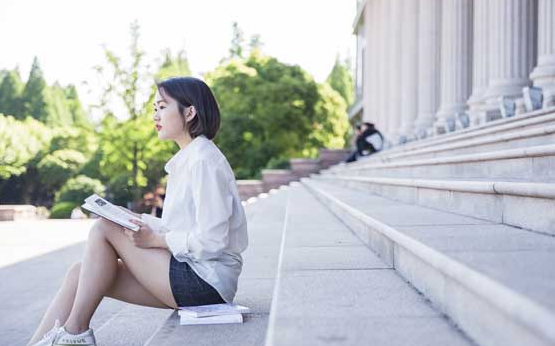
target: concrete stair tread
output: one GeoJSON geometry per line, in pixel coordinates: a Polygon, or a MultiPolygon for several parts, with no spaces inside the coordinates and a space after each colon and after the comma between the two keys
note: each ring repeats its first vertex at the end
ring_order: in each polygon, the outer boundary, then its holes
{"type": "Polygon", "coordinates": [[[555,214],[548,212],[555,207],[555,183],[549,183],[476,180],[428,179],[398,178],[392,178],[364,176],[320,175],[313,174],[311,179],[329,182],[348,187],[354,190],[382,196],[403,202],[415,204],[448,212],[471,216],[485,220],[505,224],[551,235],[555,235],[555,214]]]}
{"type": "Polygon", "coordinates": [[[164,309],[128,304],[126,302],[124,307],[98,328],[94,329],[96,340],[99,345],[122,346],[129,346],[134,345],[139,346],[144,345],[147,340],[158,331],[168,318],[173,313],[174,309],[164,309]]]}
{"type": "Polygon", "coordinates": [[[402,177],[423,177],[453,179],[478,179],[485,176],[495,179],[518,181],[555,182],[555,144],[544,145],[513,149],[504,149],[480,153],[462,154],[434,158],[418,159],[407,158],[407,159],[390,162],[385,158],[381,161],[376,160],[354,166],[348,165],[337,165],[327,170],[320,170],[320,174],[337,175],[345,174],[350,175],[364,175],[402,177]]]}
{"type": "Polygon", "coordinates": [[[266,345],[290,345],[305,344],[316,345],[334,343],[345,345],[358,345],[362,344],[383,345],[417,344],[422,345],[472,345],[470,341],[397,274],[391,267],[382,261],[354,234],[339,220],[312,196],[303,186],[295,185],[291,191],[278,279],[274,296],[266,345]]]}
{"type": "Polygon", "coordinates": [[[527,231],[518,228],[414,205],[402,203],[377,196],[373,196],[347,188],[312,180],[310,183],[323,187],[325,191],[343,202],[365,214],[390,226],[430,248],[442,253],[472,269],[477,271],[551,310],[555,316],[555,267],[542,265],[555,260],[555,237],[527,231]]]}
{"type": "Polygon", "coordinates": [[[281,241],[285,211],[285,205],[289,191],[286,186],[269,194],[264,198],[258,198],[256,202],[247,204],[245,208],[249,230],[249,244],[243,255],[243,268],[239,278],[238,287],[234,302],[252,308],[249,313],[243,314],[244,322],[240,324],[207,325],[185,326],[180,325],[178,312],[174,311],[164,323],[162,327],[144,344],[153,346],[176,345],[191,343],[197,345],[263,345],[265,337],[278,263],[279,249],[281,241]]]}
{"type": "Polygon", "coordinates": [[[555,184],[552,182],[534,182],[512,179],[495,180],[484,178],[469,178],[461,179],[449,177],[443,178],[407,178],[385,177],[343,174],[325,175],[312,174],[310,177],[327,179],[331,180],[335,179],[350,180],[367,181],[371,182],[375,181],[393,185],[402,185],[457,190],[464,191],[468,190],[483,191],[484,193],[513,194],[532,197],[549,198],[555,198],[555,184]]]}

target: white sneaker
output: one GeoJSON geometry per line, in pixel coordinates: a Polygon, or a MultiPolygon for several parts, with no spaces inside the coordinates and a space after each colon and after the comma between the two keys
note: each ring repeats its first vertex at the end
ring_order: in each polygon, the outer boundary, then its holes
{"type": "Polygon", "coordinates": [[[60,328],[60,323],[58,319],[57,320],[56,318],[54,327],[48,332],[43,336],[41,340],[30,346],[51,346],[60,328]]]}
{"type": "Polygon", "coordinates": [[[93,330],[89,328],[88,330],[84,332],[77,335],[75,335],[68,333],[63,325],[59,329],[53,341],[52,346],[67,346],[71,345],[90,346],[96,346],[96,342],[93,330]]]}

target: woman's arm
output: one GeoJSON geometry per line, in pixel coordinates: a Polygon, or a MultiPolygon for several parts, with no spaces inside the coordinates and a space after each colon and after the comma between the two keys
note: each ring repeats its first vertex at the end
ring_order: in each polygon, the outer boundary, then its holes
{"type": "Polygon", "coordinates": [[[227,175],[222,167],[216,166],[212,163],[205,160],[201,160],[191,167],[189,178],[192,184],[191,189],[196,222],[196,227],[185,232],[178,230],[170,230],[164,234],[166,244],[175,256],[186,255],[197,261],[214,259],[219,257],[229,243],[229,220],[232,214],[233,196],[229,190],[229,182],[231,178],[227,175]]]}

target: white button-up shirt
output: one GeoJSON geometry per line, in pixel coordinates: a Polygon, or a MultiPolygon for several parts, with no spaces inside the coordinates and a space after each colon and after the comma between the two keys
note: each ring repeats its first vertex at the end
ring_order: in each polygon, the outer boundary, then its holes
{"type": "Polygon", "coordinates": [[[156,232],[164,235],[171,253],[179,262],[187,262],[198,275],[215,288],[226,302],[232,303],[237,290],[238,278],[242,269],[242,253],[248,245],[247,223],[244,209],[238,194],[235,176],[226,158],[214,143],[203,135],[194,138],[186,147],[177,152],[165,165],[168,178],[162,216],[158,218],[148,214],[142,214],[142,219],[156,232]]]}

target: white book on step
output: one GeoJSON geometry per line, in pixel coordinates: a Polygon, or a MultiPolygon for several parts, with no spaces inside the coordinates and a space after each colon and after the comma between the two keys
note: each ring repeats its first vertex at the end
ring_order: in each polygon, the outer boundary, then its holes
{"type": "Polygon", "coordinates": [[[231,314],[214,316],[202,317],[192,317],[180,315],[180,325],[191,325],[214,324],[220,324],[239,323],[243,323],[243,318],[241,313],[237,313],[235,314],[231,314]]]}
{"type": "Polygon", "coordinates": [[[178,312],[180,316],[201,317],[232,314],[243,313],[249,312],[250,308],[236,304],[223,303],[221,304],[215,304],[195,306],[186,306],[180,307],[178,312]]]}

